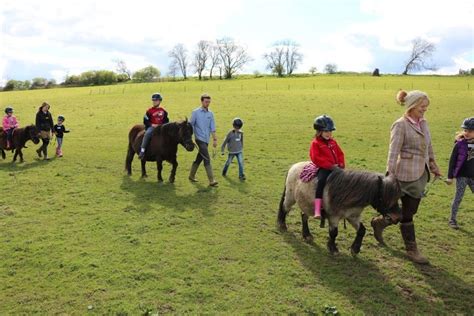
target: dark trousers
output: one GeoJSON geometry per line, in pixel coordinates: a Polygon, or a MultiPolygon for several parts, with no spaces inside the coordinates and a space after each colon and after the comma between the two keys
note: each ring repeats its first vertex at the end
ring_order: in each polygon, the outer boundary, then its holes
{"type": "Polygon", "coordinates": [[[417,212],[421,199],[419,198],[414,198],[410,196],[406,195],[401,198],[402,204],[402,209],[401,207],[402,212],[401,221],[403,223],[413,222],[413,217],[417,212]]]}
{"type": "Polygon", "coordinates": [[[321,168],[318,170],[317,177],[317,184],[316,191],[315,195],[316,199],[322,199],[323,195],[324,188],[328,177],[331,173],[333,171],[326,169],[321,168]]]}
{"type": "Polygon", "coordinates": [[[194,162],[194,165],[195,163],[198,167],[200,164],[200,163],[204,161],[204,165],[206,166],[210,165],[210,157],[208,149],[208,144],[202,141],[196,139],[196,143],[198,146],[198,153],[194,162]]]}
{"type": "Polygon", "coordinates": [[[14,128],[10,128],[7,132],[6,135],[7,133],[7,141],[11,143],[12,141],[14,128]]]}

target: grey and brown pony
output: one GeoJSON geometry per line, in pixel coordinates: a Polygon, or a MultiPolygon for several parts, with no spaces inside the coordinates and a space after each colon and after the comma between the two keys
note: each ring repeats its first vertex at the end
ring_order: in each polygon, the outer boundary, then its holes
{"type": "MultiPolygon", "coordinates": [[[[357,232],[355,239],[351,246],[351,252],[354,256],[359,253],[366,230],[361,220],[361,214],[365,207],[371,206],[380,213],[384,214],[388,212],[399,212],[398,200],[401,195],[400,185],[394,177],[371,172],[361,171],[348,171],[340,169],[335,169],[328,178],[324,189],[323,198],[324,213],[329,223],[329,239],[327,245],[329,251],[333,254],[339,252],[335,241],[338,234],[338,224],[341,219],[347,219],[357,232]]],[[[314,198],[317,181],[303,182],[299,177],[304,168],[309,162],[300,162],[293,165],[288,172],[284,191],[281,200],[277,219],[277,223],[280,230],[287,231],[286,216],[291,210],[293,205],[297,203],[301,210],[302,226],[302,234],[304,239],[310,243],[313,239],[308,224],[308,217],[314,213],[314,198]]]]}
{"type": "MultiPolygon", "coordinates": [[[[193,129],[187,119],[181,122],[172,122],[156,127],[153,132],[151,140],[146,149],[145,158],[141,160],[142,177],[147,177],[146,168],[146,161],[156,161],[157,165],[158,173],[157,177],[159,182],[163,181],[162,175],[163,161],[167,161],[172,164],[172,168],[169,180],[172,184],[175,180],[176,171],[178,166],[177,157],[178,145],[180,144],[188,151],[193,151],[195,146],[192,139],[193,129]]],[[[139,153],[145,130],[144,125],[139,124],[132,127],[129,133],[129,142],[125,165],[128,175],[132,175],[132,163],[134,155],[139,153]]]]}
{"type": "Polygon", "coordinates": [[[10,148],[6,148],[6,136],[4,132],[2,127],[0,127],[0,155],[2,156],[2,160],[6,158],[5,150],[11,150],[14,152],[13,161],[14,163],[19,155],[20,159],[20,162],[24,162],[23,156],[22,149],[27,147],[25,145],[27,141],[31,140],[34,144],[38,144],[40,140],[39,137],[39,132],[35,125],[30,125],[23,128],[18,128],[14,130],[12,137],[12,143],[10,148]]]}

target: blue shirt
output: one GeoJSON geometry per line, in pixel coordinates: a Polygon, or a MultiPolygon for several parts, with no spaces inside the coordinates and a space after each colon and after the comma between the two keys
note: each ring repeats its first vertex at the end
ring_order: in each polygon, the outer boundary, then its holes
{"type": "Polygon", "coordinates": [[[216,131],[215,122],[213,113],[209,110],[206,110],[202,107],[200,107],[195,109],[192,113],[190,123],[193,127],[194,133],[196,139],[209,144],[210,133],[216,131]]]}

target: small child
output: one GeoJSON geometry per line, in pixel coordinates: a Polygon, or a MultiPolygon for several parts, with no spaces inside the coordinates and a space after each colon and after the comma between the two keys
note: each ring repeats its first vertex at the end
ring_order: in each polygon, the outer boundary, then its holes
{"type": "Polygon", "coordinates": [[[461,126],[464,130],[456,136],[455,144],[449,161],[448,178],[446,182],[449,184],[453,184],[453,178],[456,178],[456,191],[455,196],[452,202],[449,226],[454,229],[459,229],[456,218],[459,207],[464,195],[466,187],[469,186],[472,192],[474,193],[474,117],[472,117],[464,120],[461,126]]]}
{"type": "Polygon", "coordinates": [[[57,120],[57,124],[55,125],[54,126],[53,130],[55,135],[56,135],[57,144],[56,151],[56,156],[61,157],[63,157],[62,146],[64,133],[69,133],[70,131],[66,129],[64,125],[63,124],[65,120],[65,116],[59,115],[57,120]]]}
{"type": "Polygon", "coordinates": [[[243,133],[241,129],[243,125],[243,121],[239,118],[235,118],[233,121],[233,129],[227,135],[221,147],[221,152],[224,156],[224,151],[226,144],[228,151],[228,157],[223,169],[222,174],[224,176],[226,176],[229,167],[235,156],[238,162],[239,168],[239,180],[246,180],[244,173],[243,150],[243,133]]]}
{"type": "Polygon", "coordinates": [[[332,137],[332,132],[336,129],[333,121],[328,115],[323,115],[317,117],[314,121],[313,127],[317,131],[310,148],[310,157],[312,161],[319,169],[317,175],[317,185],[314,206],[314,218],[321,218],[322,198],[325,184],[328,177],[334,168],[345,168],[344,152],[343,152],[337,143],[332,137]]]}
{"type": "Polygon", "coordinates": [[[14,129],[18,128],[19,124],[16,118],[13,114],[13,108],[9,106],[5,108],[5,114],[7,114],[3,117],[2,124],[3,130],[7,137],[7,140],[6,149],[10,149],[13,145],[12,140],[14,129]]]}
{"type": "Polygon", "coordinates": [[[145,133],[143,138],[139,155],[139,159],[145,159],[145,151],[152,137],[153,132],[156,127],[165,124],[169,122],[168,113],[161,105],[163,98],[160,93],[154,93],[151,98],[152,102],[152,107],[147,110],[144,117],[145,133]]]}

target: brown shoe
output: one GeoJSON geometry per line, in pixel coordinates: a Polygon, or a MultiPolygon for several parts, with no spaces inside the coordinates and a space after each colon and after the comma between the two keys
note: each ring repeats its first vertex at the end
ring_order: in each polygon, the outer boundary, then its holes
{"type": "Polygon", "coordinates": [[[413,222],[406,223],[401,223],[400,228],[401,233],[404,241],[405,242],[406,252],[408,259],[415,263],[422,264],[429,264],[429,260],[421,254],[417,247],[416,239],[415,234],[415,228],[413,222]]]}

